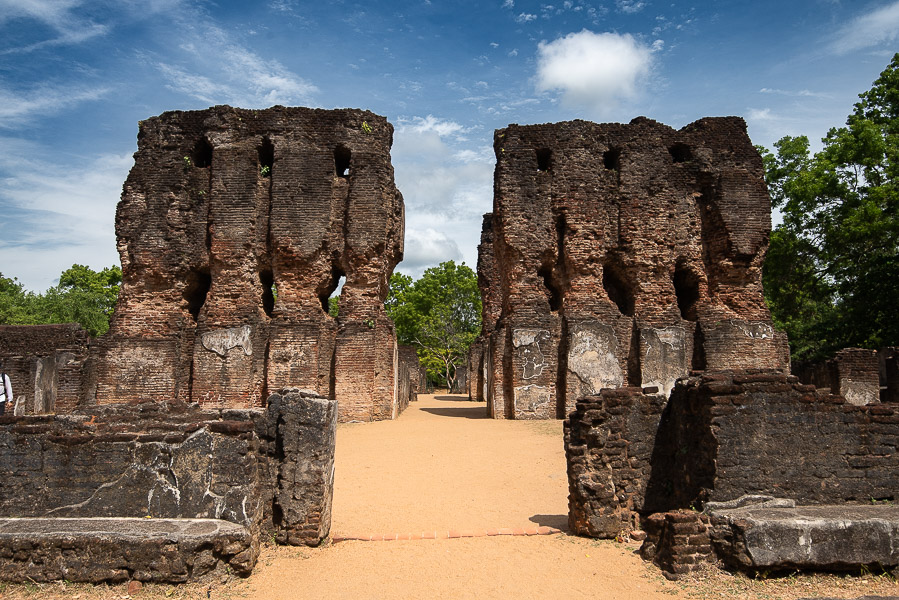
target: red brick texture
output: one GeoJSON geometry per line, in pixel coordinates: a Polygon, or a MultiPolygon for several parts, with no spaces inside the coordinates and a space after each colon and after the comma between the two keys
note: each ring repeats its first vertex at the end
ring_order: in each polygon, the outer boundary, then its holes
{"type": "Polygon", "coordinates": [[[558,418],[573,410],[576,398],[621,386],[658,386],[665,392],[692,369],[789,368],[785,336],[774,331],[761,289],[761,270],[770,231],[770,205],[760,157],[747,136],[742,118],[705,118],[678,130],[642,117],[627,124],[597,124],[581,121],[529,126],[512,125],[495,133],[496,165],[493,213],[485,217],[479,256],[479,276],[484,308],[480,386],[490,414],[497,418],[558,418]]]}
{"type": "Polygon", "coordinates": [[[123,271],[122,291],[109,334],[101,342],[96,399],[99,403],[176,398],[212,407],[261,407],[270,392],[292,385],[339,399],[341,421],[388,419],[398,414],[396,341],[393,326],[383,309],[389,276],[403,254],[403,200],[394,183],[390,156],[393,128],[384,118],[367,111],[275,107],[257,111],[218,106],[204,111],[167,113],[141,122],[134,166],[126,182],[115,222],[123,271]],[[345,276],[338,319],[327,315],[327,298],[345,276]]]}
{"type": "MultiPolygon", "coordinates": [[[[10,378],[14,396],[19,402],[25,414],[58,413],[68,413],[79,404],[84,396],[92,392],[92,381],[89,375],[91,340],[88,333],[76,324],[15,326],[0,326],[0,360],[3,364],[2,369],[10,378]]],[[[8,404],[6,409],[13,411],[13,404],[8,404]]]]}

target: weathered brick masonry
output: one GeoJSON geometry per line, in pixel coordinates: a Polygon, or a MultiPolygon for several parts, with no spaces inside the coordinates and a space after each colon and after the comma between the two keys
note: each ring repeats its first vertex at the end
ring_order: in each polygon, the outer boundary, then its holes
{"type": "Polygon", "coordinates": [[[94,383],[90,376],[90,338],[88,333],[75,323],[62,325],[0,326],[0,359],[4,365],[2,369],[10,377],[15,397],[19,403],[19,410],[26,414],[53,412],[69,412],[85,397],[93,394],[94,383]]]}
{"type": "Polygon", "coordinates": [[[676,130],[641,116],[628,124],[597,124],[581,121],[529,126],[512,125],[495,133],[496,165],[493,213],[485,217],[478,263],[484,309],[483,339],[477,348],[480,373],[474,392],[488,402],[488,411],[496,418],[560,418],[573,409],[576,399],[609,387],[658,386],[665,394],[692,369],[788,368],[789,360],[785,336],[774,331],[761,288],[761,269],[770,229],[770,206],[760,157],[749,140],[742,118],[706,118],[676,130]]]}
{"type": "Polygon", "coordinates": [[[109,334],[100,341],[96,398],[99,403],[176,399],[214,407],[262,407],[269,392],[293,385],[340,399],[341,420],[386,420],[397,414],[397,351],[393,327],[383,308],[389,275],[402,257],[403,201],[394,184],[390,156],[393,128],[384,118],[367,111],[275,107],[258,111],[219,106],[201,111],[168,113],[141,122],[135,164],[126,182],[115,220],[123,273],[122,289],[109,334]],[[327,315],[327,300],[345,276],[337,319],[327,315]]]}
{"type": "Polygon", "coordinates": [[[773,370],[706,372],[680,381],[665,404],[664,396],[643,393],[638,389],[605,390],[599,395],[582,399],[566,422],[566,452],[568,457],[570,525],[575,532],[596,537],[610,537],[634,527],[641,517],[652,513],[701,506],[708,501],[727,501],[752,493],[793,499],[802,504],[835,504],[899,498],[899,484],[895,476],[899,463],[899,404],[852,405],[844,398],[799,382],[797,377],[773,370]]]}
{"type": "MultiPolygon", "coordinates": [[[[856,348],[847,348],[837,352],[833,358],[818,363],[794,365],[792,370],[803,382],[845,397],[847,402],[851,404],[861,405],[880,401],[881,380],[884,379],[884,386],[888,388],[885,375],[881,376],[881,364],[885,364],[887,358],[879,359],[879,351],[856,348]]],[[[887,349],[884,353],[889,354],[887,349]]]]}
{"type": "MultiPolygon", "coordinates": [[[[295,389],[287,389],[272,395],[267,409],[233,409],[203,410],[176,402],[94,406],[66,415],[0,416],[0,517],[90,517],[181,519],[221,519],[245,527],[239,552],[224,553],[229,565],[239,573],[248,575],[256,560],[262,533],[274,534],[281,543],[316,545],[329,534],[337,416],[336,402],[295,389]]],[[[53,574],[75,580],[128,579],[161,548],[142,548],[130,558],[110,543],[92,549],[92,565],[75,559],[61,575],[50,568],[27,575],[53,578],[53,574]]],[[[23,542],[34,529],[8,539],[0,535],[0,579],[23,580],[32,556],[51,556],[61,565],[68,561],[52,539],[23,542]]],[[[202,558],[211,548],[190,546],[174,554],[190,565],[146,575],[146,580],[183,581],[216,567],[216,560],[202,558]],[[195,560],[204,566],[189,567],[195,560]]]]}

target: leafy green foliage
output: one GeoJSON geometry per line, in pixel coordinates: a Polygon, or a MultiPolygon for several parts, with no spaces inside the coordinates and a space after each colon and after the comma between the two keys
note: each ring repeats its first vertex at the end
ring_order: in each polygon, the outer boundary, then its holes
{"type": "Polygon", "coordinates": [[[849,346],[873,348],[899,344],[899,319],[895,318],[896,301],[899,296],[899,53],[870,89],[863,93],[844,127],[831,129],[823,140],[823,150],[811,155],[807,137],[784,137],[775,144],[775,153],[763,152],[767,180],[773,205],[781,210],[785,221],[774,230],[764,272],[766,297],[777,325],[787,330],[795,359],[820,359],[840,348],[849,346]]]}
{"type": "Polygon", "coordinates": [[[76,264],[61,273],[59,284],[50,288],[43,294],[28,293],[17,280],[0,276],[0,324],[44,324],[77,322],[94,336],[101,335],[108,330],[110,318],[115,306],[122,277],[121,269],[116,265],[97,272],[85,266],[76,264]]]}
{"type": "Polygon", "coordinates": [[[388,315],[394,320],[399,343],[415,345],[421,362],[427,369],[429,378],[452,389],[456,387],[456,369],[464,363],[471,344],[479,334],[481,326],[481,303],[476,274],[464,264],[457,265],[451,260],[427,270],[419,280],[413,281],[411,277],[397,273],[391,276],[389,294],[385,305],[388,315]]]}

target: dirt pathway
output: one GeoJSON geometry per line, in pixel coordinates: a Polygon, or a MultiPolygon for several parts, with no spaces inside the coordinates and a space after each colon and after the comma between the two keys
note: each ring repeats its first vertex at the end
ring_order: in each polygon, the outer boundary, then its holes
{"type": "MultiPolygon", "coordinates": [[[[567,484],[561,422],[498,421],[485,418],[484,404],[471,403],[459,396],[422,396],[397,421],[341,425],[338,430],[332,535],[436,533],[481,533],[494,529],[533,529],[538,526],[565,528],[567,516],[567,484]]],[[[238,593],[254,598],[539,598],[543,597],[642,599],[681,597],[683,591],[663,578],[634,555],[634,547],[558,534],[532,537],[504,536],[404,541],[343,541],[321,549],[281,548],[267,550],[254,575],[238,593]]]]}

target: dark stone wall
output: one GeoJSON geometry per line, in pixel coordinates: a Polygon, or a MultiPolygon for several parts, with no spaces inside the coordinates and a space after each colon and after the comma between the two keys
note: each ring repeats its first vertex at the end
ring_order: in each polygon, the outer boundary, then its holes
{"type": "Polygon", "coordinates": [[[766,494],[794,499],[801,504],[862,502],[899,496],[899,486],[895,474],[899,466],[899,406],[892,404],[851,405],[844,398],[799,382],[797,377],[775,371],[710,373],[684,380],[671,396],[667,418],[659,432],[650,490],[658,497],[658,504],[679,508],[710,501],[730,500],[746,494],[766,494]]]}
{"type": "Polygon", "coordinates": [[[747,136],[745,123],[737,117],[703,119],[678,130],[642,117],[627,124],[598,124],[580,121],[528,126],[512,125],[495,133],[496,165],[493,212],[485,217],[478,264],[484,308],[488,410],[496,418],[560,418],[573,409],[575,400],[609,387],[656,386],[666,393],[692,369],[788,368],[786,337],[774,330],[761,290],[761,270],[770,229],[770,207],[761,159],[747,136]]]}
{"type": "Polygon", "coordinates": [[[287,389],[273,396],[268,409],[203,410],[177,402],[94,406],[69,415],[0,417],[0,510],[0,517],[138,517],[222,519],[246,526],[257,541],[261,531],[275,531],[284,543],[317,545],[328,534],[333,480],[334,441],[336,436],[336,402],[298,390],[287,389]]]}
{"type": "Polygon", "coordinates": [[[201,111],[167,113],[141,122],[135,164],[126,182],[115,220],[123,273],[122,289],[110,331],[100,344],[96,399],[100,403],[177,399],[215,407],[261,407],[270,392],[292,385],[340,399],[341,420],[389,419],[397,412],[395,376],[395,333],[383,306],[390,274],[403,255],[403,200],[394,183],[390,156],[393,128],[384,118],[367,111],[275,107],[258,111],[219,106],[201,111]],[[327,315],[327,299],[344,276],[338,319],[327,315]]]}
{"type": "MultiPolygon", "coordinates": [[[[94,382],[90,351],[92,342],[88,333],[77,324],[59,325],[0,326],[0,360],[3,364],[2,371],[9,375],[15,396],[22,414],[63,413],[72,411],[88,395],[93,391],[94,382]]],[[[14,406],[8,403],[7,407],[11,412],[14,406]]]]}
{"type": "Polygon", "coordinates": [[[582,399],[564,423],[564,435],[569,477],[569,527],[575,533],[592,537],[611,538],[622,532],[639,528],[639,515],[646,512],[645,495],[651,472],[654,444],[666,398],[658,394],[644,394],[640,388],[603,389],[600,394],[582,399]]]}
{"type": "Polygon", "coordinates": [[[679,381],[666,404],[663,396],[642,393],[638,387],[604,391],[599,395],[582,399],[565,423],[569,484],[569,519],[573,531],[595,537],[612,537],[647,514],[686,508],[700,508],[705,502],[732,500],[751,493],[794,499],[801,504],[863,503],[899,497],[899,485],[895,476],[899,463],[899,404],[852,405],[843,397],[820,390],[778,370],[740,370],[702,373],[679,381]]]}

